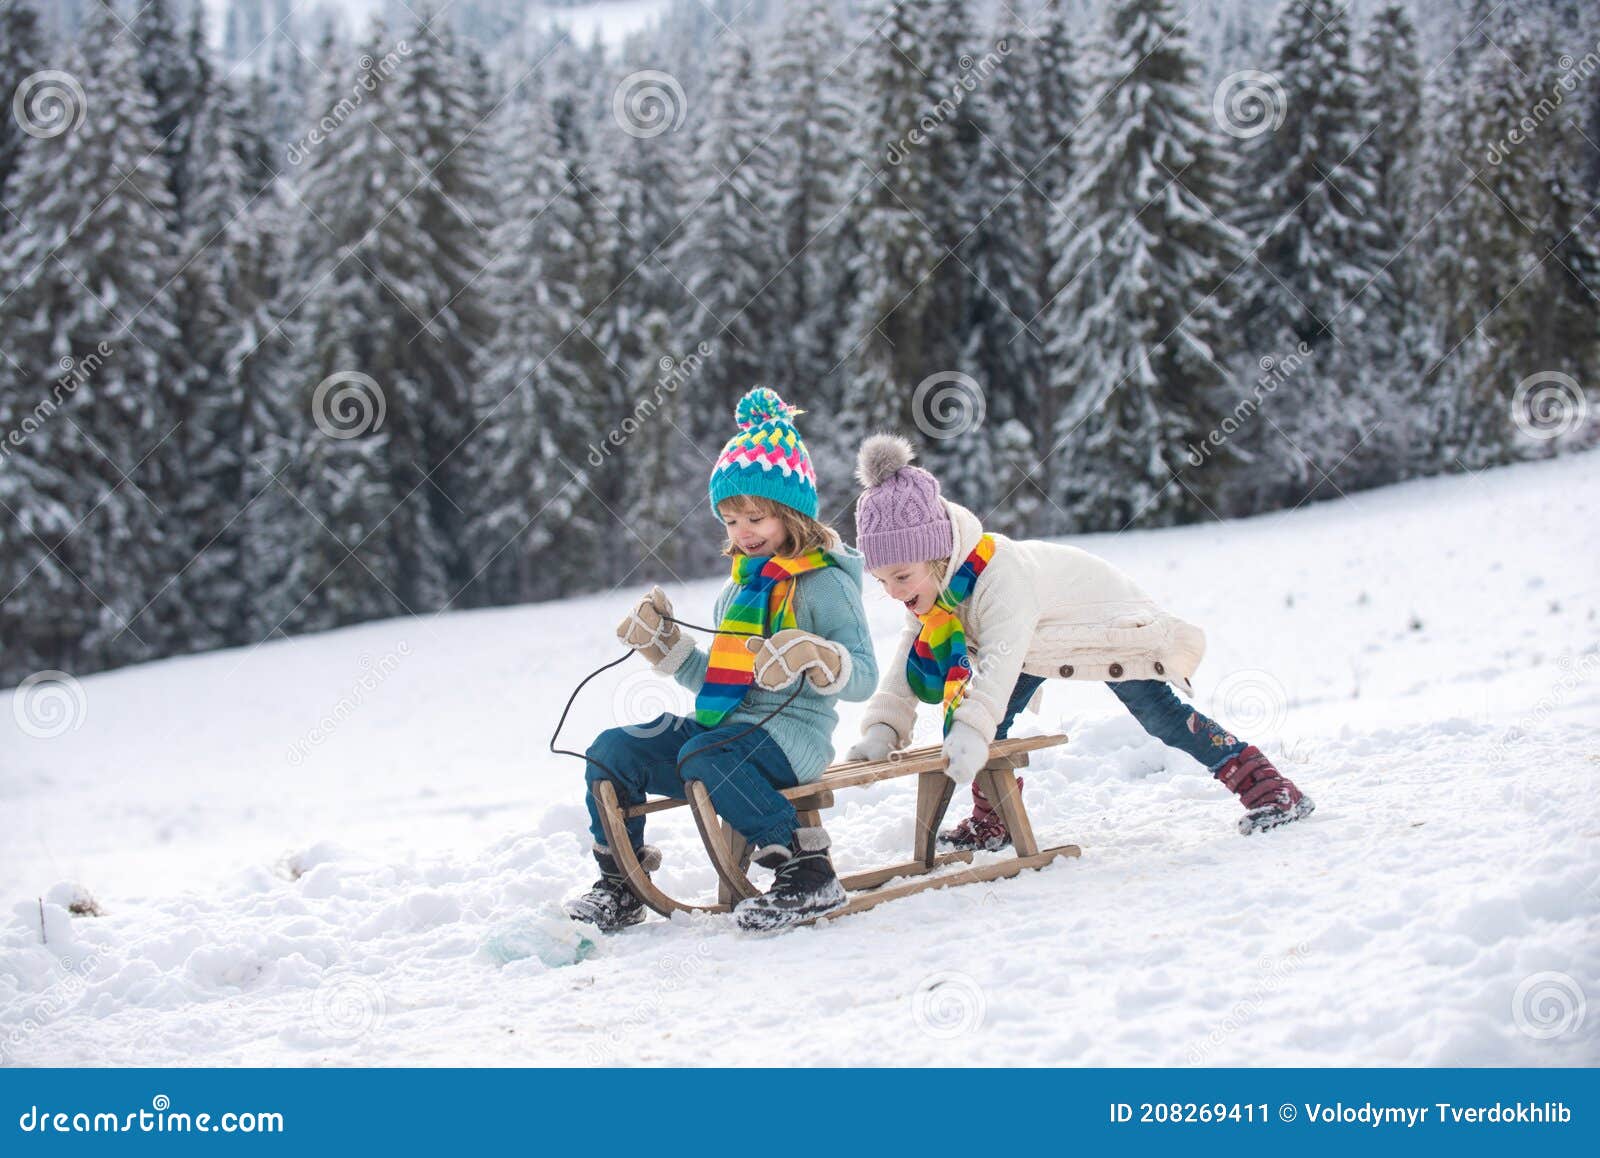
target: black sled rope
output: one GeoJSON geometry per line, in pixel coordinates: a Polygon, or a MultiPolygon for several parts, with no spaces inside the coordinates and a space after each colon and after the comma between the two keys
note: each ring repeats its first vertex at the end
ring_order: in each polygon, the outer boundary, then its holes
{"type": "MultiPolygon", "coordinates": [[[[566,755],[601,767],[614,781],[618,779],[617,773],[602,762],[588,755],[556,747],[557,740],[578,695],[587,684],[606,671],[619,665],[635,653],[631,647],[625,650],[624,654],[594,670],[575,686],[567,701],[549,741],[549,749],[552,754],[566,755]]],[[[725,740],[680,757],[674,767],[679,771],[688,760],[725,747],[762,727],[791,705],[804,687],[805,674],[797,678],[795,688],[785,700],[760,720],[725,740]]],[[[669,615],[661,615],[662,619],[686,628],[714,635],[720,633],[715,629],[690,623],[669,615]]],[[[725,634],[767,638],[760,632],[734,629],[720,632],[725,634]]]]}

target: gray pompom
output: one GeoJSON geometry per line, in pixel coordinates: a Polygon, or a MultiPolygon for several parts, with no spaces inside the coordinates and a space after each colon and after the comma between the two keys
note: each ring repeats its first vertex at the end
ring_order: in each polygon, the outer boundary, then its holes
{"type": "Polygon", "coordinates": [[[863,442],[858,453],[856,477],[861,486],[869,489],[879,485],[890,476],[910,463],[914,457],[914,451],[910,443],[902,436],[891,434],[877,434],[869,437],[863,442]]]}

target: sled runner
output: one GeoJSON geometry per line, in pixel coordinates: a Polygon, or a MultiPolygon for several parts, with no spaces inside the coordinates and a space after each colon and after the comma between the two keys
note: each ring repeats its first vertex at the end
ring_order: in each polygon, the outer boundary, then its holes
{"type": "MultiPolygon", "coordinates": [[[[939,745],[898,752],[881,761],[859,761],[831,766],[817,781],[782,791],[797,809],[801,826],[821,825],[820,811],[833,805],[835,791],[910,775],[919,777],[911,860],[840,877],[851,898],[847,905],[816,919],[829,919],[869,909],[881,903],[926,890],[1011,877],[1061,857],[1081,855],[1078,845],[1039,848],[1016,783],[1015,769],[1027,766],[1030,752],[1067,742],[1064,734],[998,740],[990,746],[990,760],[978,774],[978,784],[1005,822],[1012,838],[1012,853],[1003,859],[938,875],[934,871],[958,863],[971,865],[973,851],[936,852],[937,831],[954,792],[954,783],[941,771],[945,760],[939,745]],[[890,885],[901,877],[925,878],[890,885]]],[[[645,905],[666,917],[677,911],[726,912],[742,899],[761,894],[746,875],[751,853],[742,837],[717,816],[704,785],[698,780],[687,781],[687,800],[660,798],[622,809],[611,781],[599,779],[591,785],[609,846],[633,891],[645,905]],[[715,904],[686,904],[667,895],[652,882],[634,854],[625,827],[625,819],[689,806],[720,883],[715,904]]]]}

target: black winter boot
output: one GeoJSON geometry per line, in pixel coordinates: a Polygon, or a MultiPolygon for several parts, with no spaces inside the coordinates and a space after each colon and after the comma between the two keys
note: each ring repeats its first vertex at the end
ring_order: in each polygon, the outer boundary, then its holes
{"type": "Polygon", "coordinates": [[[755,851],[754,862],[776,871],[774,884],[765,895],[741,901],[734,909],[739,928],[749,931],[763,931],[781,928],[840,908],[847,903],[847,895],[834,870],[828,851],[830,840],[822,827],[802,827],[795,830],[790,847],[769,845],[755,851]]]}
{"type": "MultiPolygon", "coordinates": [[[[586,893],[567,902],[564,907],[570,919],[595,924],[602,932],[613,932],[645,919],[644,906],[627,885],[625,877],[609,850],[605,846],[594,845],[594,855],[602,875],[586,893]]],[[[637,851],[638,858],[647,872],[659,867],[662,858],[659,850],[646,844],[637,851]]]]}

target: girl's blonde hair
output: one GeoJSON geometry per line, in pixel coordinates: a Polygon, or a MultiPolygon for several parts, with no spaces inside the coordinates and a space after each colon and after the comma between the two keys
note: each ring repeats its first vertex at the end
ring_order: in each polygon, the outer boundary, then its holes
{"type": "MultiPolygon", "coordinates": [[[[834,528],[781,503],[758,496],[743,495],[728,498],[718,504],[719,515],[725,508],[735,512],[753,512],[759,519],[776,515],[783,526],[786,538],[786,556],[798,556],[813,550],[831,550],[841,541],[834,528]]],[[[731,557],[744,554],[729,537],[720,554],[731,557]]]]}

